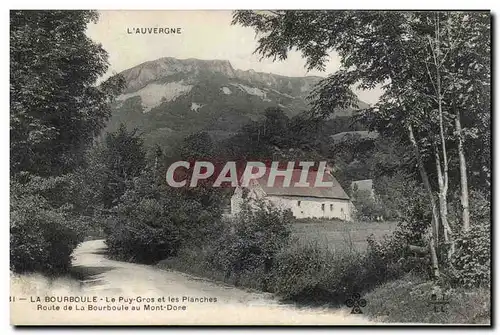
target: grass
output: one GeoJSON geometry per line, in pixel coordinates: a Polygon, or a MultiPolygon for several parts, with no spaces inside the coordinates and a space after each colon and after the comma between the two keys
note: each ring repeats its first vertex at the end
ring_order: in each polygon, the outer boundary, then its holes
{"type": "MultiPolygon", "coordinates": [[[[316,297],[318,305],[334,305],[335,296],[328,296],[342,283],[346,282],[346,278],[352,278],[348,284],[358,283],[363,289],[359,290],[352,287],[347,291],[360,292],[368,303],[362,309],[365,316],[376,322],[399,324],[490,324],[490,290],[486,288],[476,288],[472,289],[456,288],[452,290],[444,312],[436,311],[430,299],[431,295],[437,289],[429,280],[413,274],[408,274],[401,278],[388,281],[375,287],[366,285],[361,269],[359,278],[356,273],[342,273],[350,267],[345,265],[353,263],[338,262],[328,255],[342,254],[361,255],[351,251],[355,250],[362,252],[366,250],[366,238],[373,234],[376,239],[382,239],[384,235],[390,234],[396,227],[396,222],[345,222],[334,220],[296,220],[292,225],[293,236],[300,242],[293,246],[298,248],[296,254],[291,249],[287,264],[292,267],[287,271],[282,269],[278,278],[283,281],[284,286],[273,286],[278,289],[275,293],[286,301],[295,303],[300,306],[314,305],[316,297]],[[302,251],[301,247],[309,244],[320,251],[319,254],[309,254],[302,251]],[[319,257],[326,253],[326,259],[319,257]]],[[[159,267],[170,268],[227,283],[223,275],[212,268],[206,259],[203,248],[188,248],[174,258],[160,262],[159,267]]],[[[255,271],[242,275],[240,286],[259,290],[261,274],[255,271]]]]}
{"type": "Polygon", "coordinates": [[[434,305],[430,301],[430,296],[434,289],[432,283],[412,275],[408,275],[400,279],[383,284],[367,294],[363,297],[367,302],[367,306],[363,308],[363,313],[378,322],[401,323],[444,324],[490,324],[490,290],[486,288],[476,288],[470,289],[458,288],[451,291],[449,300],[449,304],[444,305],[444,312],[439,309],[436,313],[434,305]]]}
{"type": "MultiPolygon", "coordinates": [[[[339,220],[317,219],[308,219],[306,220],[297,220],[292,223],[292,237],[296,240],[291,244],[300,247],[312,247],[329,255],[340,255],[351,254],[353,250],[363,253],[366,249],[368,236],[375,235],[376,239],[381,239],[384,235],[389,234],[396,228],[396,222],[347,222],[339,220]]],[[[208,254],[209,250],[205,247],[194,247],[192,246],[181,249],[176,257],[171,257],[161,261],[156,265],[162,268],[169,268],[218,281],[232,282],[228,280],[220,270],[214,269],[208,260],[208,254]]],[[[247,273],[242,273],[239,284],[244,287],[259,289],[261,284],[259,280],[262,276],[260,268],[247,273]]]]}
{"type": "Polygon", "coordinates": [[[384,235],[390,234],[396,228],[397,222],[348,222],[337,220],[312,219],[310,220],[298,220],[292,224],[292,228],[293,236],[299,239],[299,243],[316,243],[333,251],[346,250],[355,250],[361,252],[366,250],[367,242],[368,237],[373,234],[377,240],[382,239],[384,235]]]}

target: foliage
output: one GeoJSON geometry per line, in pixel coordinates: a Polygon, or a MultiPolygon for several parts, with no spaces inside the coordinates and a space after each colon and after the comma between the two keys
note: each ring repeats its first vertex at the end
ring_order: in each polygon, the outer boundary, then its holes
{"type": "Polygon", "coordinates": [[[476,225],[489,225],[491,222],[491,202],[492,204],[490,192],[487,193],[473,189],[470,194],[470,205],[471,219],[476,222],[476,225]]]}
{"type": "Polygon", "coordinates": [[[144,263],[153,263],[176,254],[181,246],[192,244],[195,245],[213,237],[220,219],[221,212],[215,207],[204,207],[198,199],[188,196],[181,191],[167,187],[164,182],[157,182],[155,174],[148,168],[132,182],[114,210],[115,214],[110,219],[107,229],[108,236],[106,241],[111,255],[119,259],[144,263]]]}
{"type": "Polygon", "coordinates": [[[398,204],[400,215],[398,227],[401,232],[410,244],[422,246],[426,245],[425,238],[426,230],[431,219],[431,215],[424,188],[416,182],[411,180],[407,180],[403,184],[402,192],[398,204]]]}
{"type": "Polygon", "coordinates": [[[267,159],[273,157],[285,160],[312,160],[322,156],[318,153],[321,141],[317,137],[324,137],[324,134],[318,135],[320,128],[320,124],[315,120],[310,119],[305,115],[300,114],[291,118],[286,115],[282,109],[278,108],[267,108],[264,112],[264,117],[260,120],[251,122],[242,127],[237,134],[222,142],[226,154],[229,159],[267,159]]]}
{"type": "Polygon", "coordinates": [[[439,324],[491,324],[491,303],[490,290],[486,288],[465,289],[461,288],[453,289],[447,292],[449,303],[442,306],[446,312],[435,312],[440,310],[441,306],[433,306],[431,302],[431,293],[436,292],[438,299],[443,299],[442,294],[434,287],[433,283],[424,278],[414,275],[407,275],[396,280],[384,283],[362,297],[367,301],[367,306],[362,308],[364,315],[380,322],[394,323],[439,324]]]}
{"type": "Polygon", "coordinates": [[[82,241],[85,233],[85,226],[82,218],[71,215],[70,204],[51,201],[54,197],[54,193],[58,193],[62,190],[67,192],[67,184],[68,178],[60,177],[50,178],[32,177],[24,174],[25,183],[21,183],[15,179],[11,181],[10,237],[10,265],[12,270],[16,272],[31,272],[36,271],[53,274],[66,272],[71,263],[71,253],[78,243],[82,241]]]}
{"type": "Polygon", "coordinates": [[[71,263],[71,253],[78,243],[91,231],[98,231],[94,218],[97,200],[93,192],[97,187],[87,187],[93,177],[96,183],[103,181],[97,173],[99,166],[86,170],[84,154],[97,135],[101,132],[110,113],[110,103],[123,87],[124,81],[121,76],[113,76],[99,85],[95,82],[108,70],[107,54],[101,47],[86,36],[87,25],[99,18],[95,11],[32,10],[28,11],[10,11],[10,107],[11,227],[11,269],[16,272],[35,271],[58,273],[67,271],[71,263]]]}
{"type": "Polygon", "coordinates": [[[12,11],[10,17],[10,92],[11,110],[10,114],[11,134],[11,173],[26,171],[41,175],[58,175],[70,172],[81,164],[84,150],[91,144],[94,137],[99,134],[110,114],[109,103],[123,86],[123,79],[119,77],[112,77],[99,86],[95,85],[96,80],[105,73],[108,67],[106,52],[86,35],[87,24],[96,21],[99,15],[93,11],[49,11],[34,10],[30,11],[12,11]]]}
{"type": "Polygon", "coordinates": [[[374,187],[375,193],[382,204],[383,210],[383,217],[387,220],[396,220],[400,218],[405,208],[404,200],[403,196],[408,194],[408,187],[412,187],[409,184],[409,177],[404,172],[400,171],[391,175],[383,175],[374,179],[374,187]]]}
{"type": "Polygon", "coordinates": [[[456,251],[453,255],[452,262],[454,279],[460,284],[466,287],[489,286],[491,281],[491,228],[489,224],[479,224],[473,225],[469,231],[460,233],[456,238],[456,251]]]}
{"type": "MultiPolygon", "coordinates": [[[[228,222],[221,236],[217,241],[215,253],[213,260],[214,265],[223,270],[228,279],[231,275],[235,276],[236,283],[243,272],[255,270],[262,267],[266,276],[271,272],[277,253],[288,244],[291,232],[290,224],[292,216],[290,211],[277,208],[271,203],[261,199],[253,202],[247,201],[242,204],[242,210],[232,219],[228,222]]],[[[267,279],[263,278],[263,289],[267,289],[267,279]]]]}
{"type": "Polygon", "coordinates": [[[423,277],[428,278],[430,268],[430,264],[428,259],[420,255],[416,255],[408,249],[409,241],[407,234],[403,230],[399,229],[389,236],[385,236],[382,241],[378,241],[371,237],[368,238],[367,266],[375,273],[387,273],[388,278],[396,278],[406,273],[411,273],[423,277]]]}
{"type": "MultiPolygon", "coordinates": [[[[490,57],[490,12],[449,12],[295,11],[262,11],[235,11],[232,23],[253,28],[259,38],[256,52],[264,57],[284,60],[292,48],[300,51],[305,59],[307,68],[324,70],[330,52],[335,51],[339,54],[341,68],[317,85],[310,96],[313,115],[325,119],[343,108],[356,107],[357,99],[352,89],[372,89],[380,85],[384,91],[377,104],[359,113],[359,117],[384,136],[399,137],[402,142],[411,142],[420,172],[427,191],[427,201],[433,202],[433,192],[439,188],[439,216],[433,212],[436,225],[442,225],[447,246],[453,252],[453,234],[448,224],[447,201],[448,193],[461,189],[465,202],[468,192],[464,179],[458,172],[467,170],[477,184],[484,188],[490,188],[490,158],[476,157],[484,149],[489,154],[490,128],[490,57]],[[463,139],[466,143],[468,159],[464,159],[460,144],[463,139]],[[431,183],[426,182],[429,175],[432,179],[431,183]],[[467,126],[461,130],[460,123],[467,126]]],[[[468,216],[464,213],[464,229],[467,229],[468,216]]],[[[412,224],[421,218],[406,218],[412,224]]],[[[426,220],[421,225],[430,226],[431,220],[426,220]]],[[[436,237],[437,231],[430,231],[431,236],[436,237]]],[[[435,275],[439,275],[437,263],[435,275]]]]}
{"type": "Polygon", "coordinates": [[[205,132],[199,132],[186,137],[182,142],[182,145],[178,146],[179,155],[182,159],[190,161],[198,159],[207,159],[212,158],[216,155],[216,151],[215,144],[209,135],[205,132]]]}
{"type": "Polygon", "coordinates": [[[366,190],[361,190],[355,189],[353,191],[352,198],[351,198],[355,208],[356,208],[356,217],[361,220],[366,221],[374,220],[384,215],[384,213],[382,205],[374,195],[372,195],[370,191],[366,190]]]}
{"type": "Polygon", "coordinates": [[[395,259],[395,249],[390,248],[391,254],[381,249],[380,245],[369,239],[369,247],[365,254],[347,250],[336,252],[321,247],[317,244],[294,244],[284,250],[277,259],[277,264],[273,276],[275,284],[275,292],[283,298],[303,303],[309,303],[318,304],[329,303],[334,305],[343,303],[349,295],[356,292],[361,293],[367,292],[379,284],[391,279],[401,276],[403,272],[398,264],[386,258],[391,257],[395,259]]]}
{"type": "Polygon", "coordinates": [[[333,255],[326,249],[322,249],[316,244],[310,244],[304,245],[293,243],[290,247],[284,250],[278,256],[276,268],[274,272],[276,293],[286,299],[298,300],[308,298],[314,301],[318,295],[323,296],[327,293],[325,285],[328,281],[328,272],[333,260],[333,255]]]}
{"type": "Polygon", "coordinates": [[[408,249],[410,245],[422,247],[426,247],[426,236],[427,224],[430,220],[430,210],[425,197],[425,193],[422,187],[418,186],[416,182],[409,179],[403,179],[397,193],[398,197],[392,199],[395,203],[397,209],[399,222],[397,228],[390,236],[386,236],[383,241],[377,241],[372,238],[368,239],[369,246],[368,251],[368,256],[371,260],[368,264],[372,265],[376,268],[383,268],[392,273],[399,275],[410,272],[422,276],[427,277],[430,269],[430,264],[428,258],[421,255],[415,254],[408,249]]]}
{"type": "Polygon", "coordinates": [[[102,200],[103,208],[110,208],[116,205],[125,191],[127,182],[138,176],[146,164],[145,160],[146,154],[141,137],[137,135],[137,130],[128,131],[123,123],[116,132],[106,133],[104,144],[104,149],[100,151],[100,158],[103,165],[105,177],[103,181],[102,200]]]}

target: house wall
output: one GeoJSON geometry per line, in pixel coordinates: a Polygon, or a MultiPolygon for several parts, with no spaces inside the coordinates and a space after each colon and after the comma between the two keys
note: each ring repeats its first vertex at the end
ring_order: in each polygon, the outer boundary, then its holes
{"type": "Polygon", "coordinates": [[[279,196],[268,196],[267,199],[268,199],[278,206],[290,209],[296,218],[338,218],[347,221],[351,221],[352,219],[353,204],[348,200],[325,198],[301,197],[279,196]]]}
{"type": "MultiPolygon", "coordinates": [[[[267,196],[260,194],[258,189],[250,189],[247,195],[248,198],[255,199],[263,196],[277,206],[286,209],[290,209],[296,218],[338,218],[347,221],[351,221],[352,219],[353,206],[350,200],[325,198],[303,197],[281,196],[267,196]]],[[[237,188],[231,199],[231,212],[233,215],[239,212],[241,204],[243,201],[241,188],[237,188]]]]}

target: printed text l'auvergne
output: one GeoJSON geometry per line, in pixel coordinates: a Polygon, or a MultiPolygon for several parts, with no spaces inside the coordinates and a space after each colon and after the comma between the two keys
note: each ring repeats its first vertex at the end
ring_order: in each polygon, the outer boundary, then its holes
{"type": "Polygon", "coordinates": [[[132,35],[178,35],[182,34],[182,29],[179,27],[127,27],[127,34],[132,35]]]}

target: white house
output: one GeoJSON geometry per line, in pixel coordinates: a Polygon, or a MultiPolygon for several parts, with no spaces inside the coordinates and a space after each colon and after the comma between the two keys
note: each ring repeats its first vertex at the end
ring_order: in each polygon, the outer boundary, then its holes
{"type": "MultiPolygon", "coordinates": [[[[258,199],[263,198],[268,200],[278,207],[290,209],[296,218],[338,218],[347,221],[352,221],[354,207],[349,197],[335,178],[330,173],[326,173],[323,177],[323,182],[333,182],[333,187],[314,187],[316,186],[301,187],[293,186],[300,178],[301,170],[293,170],[291,186],[287,187],[283,187],[283,177],[277,177],[273,187],[268,186],[269,171],[266,172],[263,177],[251,181],[248,187],[237,187],[231,199],[231,214],[234,215],[240,211],[240,207],[244,199],[258,199]]],[[[314,185],[314,181],[316,178],[316,171],[309,171],[307,179],[310,185],[314,185]]]]}

